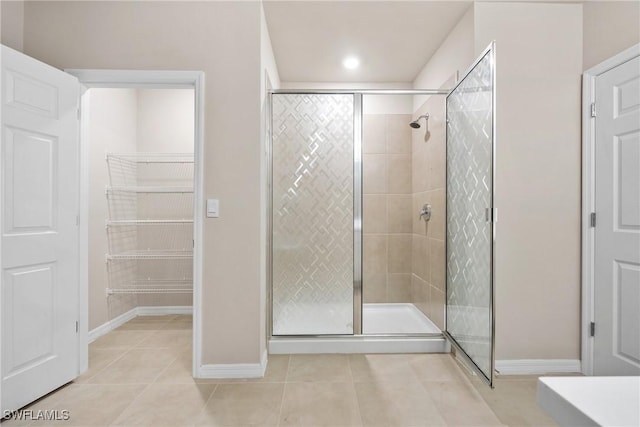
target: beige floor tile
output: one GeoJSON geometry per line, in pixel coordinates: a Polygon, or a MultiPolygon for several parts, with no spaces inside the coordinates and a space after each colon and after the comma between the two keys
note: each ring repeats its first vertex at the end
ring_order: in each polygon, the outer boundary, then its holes
{"type": "Polygon", "coordinates": [[[193,327],[192,323],[188,321],[180,320],[174,320],[163,324],[160,329],[167,330],[187,330],[192,331],[193,327]]]}
{"type": "Polygon", "coordinates": [[[152,330],[115,330],[99,338],[90,345],[90,348],[129,348],[135,346],[154,333],[152,330]]]}
{"type": "Polygon", "coordinates": [[[165,322],[175,320],[183,317],[180,315],[170,314],[168,315],[145,315],[137,316],[133,319],[127,323],[144,322],[165,322]]]}
{"type": "Polygon", "coordinates": [[[349,360],[347,355],[339,354],[320,354],[316,355],[291,355],[288,368],[287,379],[288,382],[308,381],[352,381],[351,372],[349,366],[349,360]]]}
{"type": "Polygon", "coordinates": [[[52,405],[47,405],[47,409],[57,411],[60,415],[64,410],[68,410],[69,420],[38,422],[31,425],[44,426],[109,426],[144,389],[147,385],[105,385],[80,384],[71,386],[62,398],[52,405]]]}
{"type": "Polygon", "coordinates": [[[539,408],[536,403],[536,395],[537,377],[530,377],[525,379],[508,380],[498,379],[494,382],[495,388],[491,390],[488,386],[477,385],[476,388],[480,394],[500,420],[505,424],[511,426],[556,426],[556,423],[539,408]]]}
{"type": "Polygon", "coordinates": [[[193,317],[190,315],[177,315],[175,318],[165,323],[162,327],[162,329],[175,329],[179,330],[184,329],[191,329],[192,331],[193,325],[193,317]]]}
{"type": "Polygon", "coordinates": [[[177,347],[186,349],[191,347],[192,343],[192,334],[191,330],[157,330],[148,336],[137,344],[137,348],[158,348],[177,347]]]}
{"type": "Polygon", "coordinates": [[[156,331],[171,322],[167,321],[161,322],[154,322],[146,321],[144,322],[128,322],[115,329],[115,331],[127,331],[131,330],[150,331],[156,331]]]}
{"type": "Polygon", "coordinates": [[[284,383],[240,383],[236,384],[222,384],[218,386],[203,410],[195,421],[195,426],[277,426],[279,413],[283,395],[284,383]]]}
{"type": "Polygon", "coordinates": [[[469,381],[465,379],[458,381],[422,381],[422,384],[431,398],[441,415],[449,426],[472,426],[476,427],[483,426],[501,426],[503,425],[487,404],[469,381]]]}
{"type": "Polygon", "coordinates": [[[273,382],[277,382],[286,381],[287,373],[290,361],[290,355],[269,355],[268,358],[267,367],[265,372],[264,381],[273,382]]]}
{"type": "Polygon", "coordinates": [[[93,347],[89,349],[88,361],[89,369],[79,377],[74,380],[74,383],[83,383],[87,381],[116,360],[123,355],[128,350],[124,348],[114,348],[106,347],[102,348],[98,347],[93,347]]]}
{"type": "Polygon", "coordinates": [[[402,354],[350,354],[349,359],[350,365],[354,381],[366,381],[377,380],[382,381],[415,380],[416,376],[409,364],[410,360],[410,355],[402,354]]]}
{"type": "Polygon", "coordinates": [[[201,412],[216,386],[212,384],[151,384],[145,389],[118,418],[112,425],[132,426],[136,425],[153,426],[177,426],[192,425],[197,415],[201,412]]]}
{"type": "Polygon", "coordinates": [[[89,383],[108,384],[152,383],[177,357],[177,354],[170,349],[132,349],[110,365],[108,369],[104,369],[89,380],[89,383]]]}
{"type": "Polygon", "coordinates": [[[354,384],[350,382],[300,382],[296,383],[286,383],[285,388],[280,419],[280,426],[303,426],[307,427],[318,426],[358,426],[362,425],[354,384]]]}
{"type": "MultiPolygon", "coordinates": [[[[55,404],[68,395],[72,389],[73,383],[69,383],[65,385],[22,408],[24,410],[29,410],[33,411],[49,409],[53,408],[55,404]]],[[[1,427],[21,427],[30,425],[35,421],[24,419],[15,419],[5,419],[1,421],[1,427]]]]}
{"type": "Polygon", "coordinates": [[[356,382],[355,386],[363,425],[368,426],[445,426],[446,424],[426,391],[416,379],[406,381],[396,381],[356,382]]]}
{"type": "MultiPolygon", "coordinates": [[[[182,351],[175,360],[168,365],[159,375],[155,380],[156,383],[190,384],[196,383],[196,379],[193,378],[192,369],[192,352],[187,350],[188,351],[182,351]]],[[[211,381],[203,381],[206,382],[213,382],[211,381]]]]}
{"type": "Polygon", "coordinates": [[[462,381],[465,377],[464,373],[450,354],[415,354],[407,356],[411,359],[409,363],[417,378],[428,381],[462,381]]]}

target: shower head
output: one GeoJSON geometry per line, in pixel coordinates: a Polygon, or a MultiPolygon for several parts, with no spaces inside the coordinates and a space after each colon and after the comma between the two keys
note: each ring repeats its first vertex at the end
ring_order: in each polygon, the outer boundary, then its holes
{"type": "Polygon", "coordinates": [[[419,122],[420,119],[425,118],[425,121],[428,122],[429,116],[429,114],[419,116],[415,121],[410,122],[409,126],[415,129],[419,129],[421,126],[419,122]]]}

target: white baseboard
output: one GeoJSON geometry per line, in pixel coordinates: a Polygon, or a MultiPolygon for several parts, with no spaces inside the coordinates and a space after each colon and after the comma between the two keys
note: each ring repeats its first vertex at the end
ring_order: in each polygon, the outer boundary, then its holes
{"type": "Polygon", "coordinates": [[[192,306],[138,306],[110,320],[88,332],[88,343],[91,343],[100,337],[112,331],[132,319],[138,316],[168,315],[175,314],[192,314],[193,310],[192,306]]]}
{"type": "Polygon", "coordinates": [[[531,375],[557,373],[581,373],[581,364],[580,360],[568,359],[522,359],[520,360],[496,360],[495,365],[498,375],[531,375]]]}
{"type": "Polygon", "coordinates": [[[191,315],[193,312],[193,307],[191,306],[136,306],[137,316],[143,316],[166,315],[178,314],[185,315],[191,315]]]}
{"type": "Polygon", "coordinates": [[[230,364],[212,364],[199,366],[197,378],[263,378],[265,373],[267,364],[267,351],[265,350],[262,355],[260,363],[230,364]]]}
{"type": "Polygon", "coordinates": [[[137,311],[135,306],[134,308],[114,318],[95,328],[88,332],[88,343],[91,343],[100,337],[106,334],[119,327],[130,320],[137,316],[137,311]]]}

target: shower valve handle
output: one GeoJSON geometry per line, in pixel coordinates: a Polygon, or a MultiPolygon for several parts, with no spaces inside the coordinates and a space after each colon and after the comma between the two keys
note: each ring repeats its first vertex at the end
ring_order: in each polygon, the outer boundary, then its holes
{"type": "Polygon", "coordinates": [[[432,209],[430,204],[424,204],[419,214],[419,218],[420,220],[424,219],[425,221],[429,221],[431,217],[432,209]]]}

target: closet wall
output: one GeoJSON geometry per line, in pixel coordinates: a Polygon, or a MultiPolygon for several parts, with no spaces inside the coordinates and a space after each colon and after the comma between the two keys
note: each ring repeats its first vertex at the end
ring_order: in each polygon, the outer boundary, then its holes
{"type": "MultiPolygon", "coordinates": [[[[90,189],[89,254],[89,331],[137,306],[191,306],[192,294],[106,294],[109,283],[105,256],[109,251],[105,222],[108,217],[108,207],[104,189],[109,185],[109,179],[105,153],[194,153],[194,90],[182,89],[90,89],[89,185],[90,189]]],[[[166,206],[138,205],[139,213],[146,214],[143,210],[155,211],[159,215],[166,206]]],[[[139,245],[153,244],[149,241],[145,242],[143,234],[138,233],[139,245]]]]}
{"type": "Polygon", "coordinates": [[[106,165],[105,154],[110,151],[125,152],[135,152],[137,148],[136,140],[137,132],[137,94],[135,89],[90,89],[89,132],[88,150],[89,160],[89,184],[88,265],[89,331],[130,310],[137,305],[136,295],[113,295],[107,300],[106,291],[108,279],[105,255],[108,251],[108,243],[105,225],[108,209],[105,191],[110,182],[106,165]]]}

